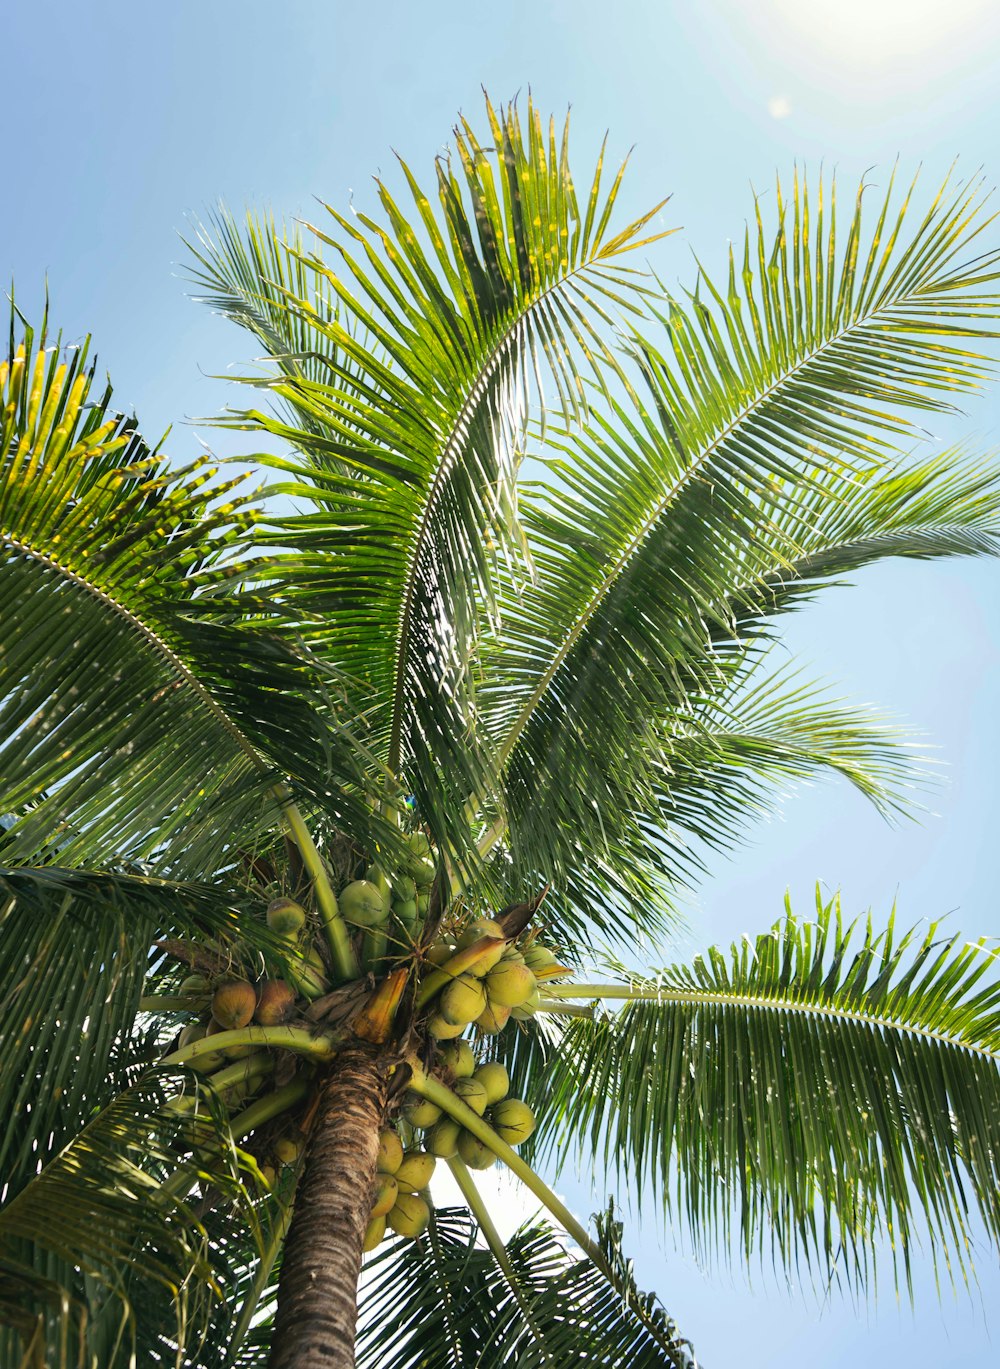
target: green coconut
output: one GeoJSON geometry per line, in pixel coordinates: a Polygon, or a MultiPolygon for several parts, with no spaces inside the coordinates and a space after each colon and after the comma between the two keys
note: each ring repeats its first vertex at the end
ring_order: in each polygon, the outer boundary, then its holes
{"type": "Polygon", "coordinates": [[[425,959],[434,966],[439,967],[453,956],[456,948],[452,941],[439,941],[432,944],[425,952],[425,959]]]}
{"type": "Polygon", "coordinates": [[[385,1216],[396,1203],[399,1191],[397,1180],[393,1175],[376,1173],[373,1201],[370,1215],[373,1218],[385,1216]]]}
{"type": "Polygon", "coordinates": [[[207,977],[201,974],[193,974],[184,979],[179,986],[178,992],[180,996],[192,998],[204,998],[209,996],[213,990],[207,977]]]}
{"type": "Polygon", "coordinates": [[[496,1104],[491,1110],[491,1122],[498,1135],[511,1146],[516,1146],[527,1140],[536,1128],[536,1118],[530,1107],[519,1099],[505,1099],[496,1104]]]}
{"type": "Polygon", "coordinates": [[[416,901],[418,914],[421,918],[425,918],[429,910],[430,897],[429,893],[418,893],[416,901]]]}
{"type": "Polygon", "coordinates": [[[406,872],[418,888],[432,886],[436,873],[436,867],[434,861],[428,858],[414,856],[407,859],[405,866],[406,872]]]}
{"type": "Polygon", "coordinates": [[[398,1185],[400,1193],[412,1193],[426,1188],[434,1172],[436,1161],[434,1156],[421,1149],[404,1152],[402,1163],[394,1176],[398,1185]]]}
{"type": "Polygon", "coordinates": [[[431,851],[431,846],[430,841],[426,834],[420,831],[409,834],[406,840],[407,847],[413,856],[420,858],[427,857],[431,851]]]}
{"type": "Polygon", "coordinates": [[[457,1078],[463,1078],[472,1076],[476,1068],[476,1061],[471,1045],[468,1041],[453,1041],[441,1047],[439,1057],[442,1065],[457,1078]]]}
{"type": "Polygon", "coordinates": [[[482,1116],[488,1104],[488,1096],[486,1086],[474,1076],[457,1080],[452,1091],[475,1112],[480,1116],[482,1116]]]}
{"type": "Polygon", "coordinates": [[[233,979],[220,984],[213,995],[211,1005],[213,1017],[220,1027],[227,1030],[241,1028],[248,1025],[252,1020],[256,1006],[256,993],[252,985],[243,979],[233,979]]]}
{"type": "Polygon", "coordinates": [[[502,1031],[508,1022],[512,1011],[509,1007],[498,1005],[492,1006],[488,1004],[476,1020],[476,1024],[482,1034],[495,1035],[502,1031]]]}
{"type": "Polygon", "coordinates": [[[518,1021],[527,1021],[537,1013],[541,1000],[539,988],[536,982],[531,995],[522,1003],[511,1008],[511,1016],[518,1021]]]}
{"type": "Polygon", "coordinates": [[[266,916],[268,926],[279,935],[290,938],[298,935],[305,925],[307,918],[305,910],[295,901],[286,897],[278,897],[269,904],[266,916]]]}
{"type": "Polygon", "coordinates": [[[344,920],[353,926],[370,927],[384,922],[388,911],[387,906],[379,889],[375,884],[367,880],[357,880],[347,885],[338,898],[339,911],[344,920]]]}
{"type": "Polygon", "coordinates": [[[440,1014],[434,1014],[427,1020],[426,1027],[428,1034],[438,1040],[448,1040],[459,1036],[466,1029],[467,1023],[460,1023],[454,1024],[449,1022],[440,1014]]]}
{"type": "Polygon", "coordinates": [[[472,1077],[485,1088],[488,1106],[506,1097],[510,1086],[509,1074],[505,1066],[499,1062],[489,1062],[478,1067],[472,1077]]]}
{"type": "Polygon", "coordinates": [[[397,900],[392,903],[392,910],[393,914],[399,922],[407,927],[412,927],[418,917],[418,907],[415,899],[411,898],[407,900],[397,900]]]}
{"type": "Polygon", "coordinates": [[[287,1021],[294,1011],[296,994],[288,983],[282,979],[266,979],[257,988],[257,1002],[254,1014],[255,1022],[265,1026],[278,1025],[287,1021]]]}
{"type": "Polygon", "coordinates": [[[386,1229],[386,1216],[382,1215],[370,1220],[366,1228],[363,1243],[363,1251],[367,1253],[375,1249],[381,1242],[384,1237],[386,1229]]]}
{"type": "Polygon", "coordinates": [[[490,1005],[495,1008],[499,1006],[512,1008],[520,1005],[528,999],[537,985],[533,974],[522,960],[503,960],[487,975],[485,983],[490,1005]]]}
{"type": "Polygon", "coordinates": [[[411,1125],[420,1130],[426,1130],[434,1125],[441,1116],[441,1108],[415,1094],[409,1094],[404,1103],[404,1116],[411,1125]]]}
{"type": "Polygon", "coordinates": [[[457,1152],[458,1137],[463,1130],[459,1123],[450,1118],[442,1117],[424,1136],[423,1143],[427,1151],[438,1158],[445,1159],[453,1158],[457,1152]]]}
{"type": "Polygon", "coordinates": [[[443,989],[440,996],[438,1006],[439,1011],[446,1021],[456,1024],[467,1025],[477,1018],[487,1005],[487,993],[482,983],[471,972],[460,975],[443,989]]]}
{"type": "Polygon", "coordinates": [[[304,1149],[304,1142],[302,1138],[286,1135],[278,1139],[273,1146],[273,1154],[280,1163],[287,1165],[295,1163],[301,1155],[304,1149]]]}
{"type": "Polygon", "coordinates": [[[458,1139],[458,1153],[462,1159],[471,1169],[484,1170],[488,1168],[494,1163],[496,1156],[485,1143],[468,1131],[463,1129],[458,1139]]]}
{"type": "Polygon", "coordinates": [[[396,1132],[386,1128],[380,1133],[377,1166],[378,1172],[393,1175],[397,1172],[402,1162],[404,1154],[403,1146],[396,1132]]]}
{"type": "Polygon", "coordinates": [[[405,1237],[416,1238],[426,1229],[430,1219],[430,1206],[418,1193],[401,1193],[396,1203],[389,1213],[386,1220],[389,1227],[398,1234],[405,1237]]]}
{"type": "Polygon", "coordinates": [[[393,882],[393,899],[398,902],[407,902],[416,899],[416,884],[410,875],[400,875],[393,882]]]}

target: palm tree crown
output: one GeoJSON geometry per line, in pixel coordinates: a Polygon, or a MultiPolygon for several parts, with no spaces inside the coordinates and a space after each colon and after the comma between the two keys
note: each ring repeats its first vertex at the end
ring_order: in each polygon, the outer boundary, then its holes
{"type": "Polygon", "coordinates": [[[790,783],[833,770],[888,812],[909,807],[915,776],[903,739],[873,712],[848,705],[768,654],[777,616],[880,557],[994,554],[1000,541],[998,469],[962,448],[915,453],[918,414],[946,410],[988,376],[1000,276],[978,185],[944,185],[924,210],[913,185],[841,216],[833,184],[779,186],[772,228],[758,206],[720,281],[699,266],[690,290],[669,290],[641,261],[660,236],[660,206],[624,228],[615,221],[623,167],[578,189],[569,171],[568,129],[487,104],[484,141],[462,120],[429,195],[403,164],[404,200],[378,181],[379,218],[336,211],[302,228],[220,212],[190,247],[197,294],[250,332],[264,357],[240,382],[258,397],[220,422],[263,438],[265,482],[202,459],[180,467],[149,446],[98,383],[88,347],[70,348],[12,308],[8,355],[0,370],[0,987],[5,1012],[0,1153],[0,1362],[33,1366],[353,1364],[358,1263],[391,1224],[363,1283],[357,1354],[368,1365],[690,1365],[691,1351],[657,1300],[636,1290],[613,1206],[585,1231],[531,1166],[575,1154],[661,1200],[706,1246],[718,1239],[863,1286],[885,1235],[904,1283],[919,1238],[953,1268],[967,1268],[971,1213],[1000,1237],[1000,981],[983,942],[843,922],[835,899],[805,922],[792,910],[757,940],[660,970],[679,892],[790,783]],[[469,1170],[502,1160],[581,1247],[569,1256],[540,1218],[504,1245],[469,1170]],[[430,1155],[450,1165],[468,1206],[426,1214],[430,1155]]]}

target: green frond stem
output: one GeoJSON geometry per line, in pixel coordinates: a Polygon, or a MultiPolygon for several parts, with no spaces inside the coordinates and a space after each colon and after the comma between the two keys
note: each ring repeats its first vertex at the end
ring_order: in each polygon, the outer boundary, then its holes
{"type": "MultiPolygon", "coordinates": [[[[249,1329],[260,1300],[268,1286],[276,1259],[282,1248],[290,1225],[294,1208],[295,1188],[281,1204],[281,1211],[265,1248],[259,1259],[255,1276],[244,1300],[228,1346],[230,1361],[236,1364],[238,1351],[249,1329]]],[[[301,1160],[296,1167],[296,1185],[301,1167],[301,1160]]]]}
{"type": "Polygon", "coordinates": [[[323,925],[337,974],[345,981],[354,980],[360,977],[360,970],[350,940],[346,925],[340,915],[338,903],[325,865],[299,809],[284,786],[276,786],[274,791],[291,834],[313,883],[323,925]]]}
{"type": "Polygon", "coordinates": [[[593,1005],[587,1006],[543,999],[538,1004],[537,1011],[560,1016],[593,1018],[593,1005]]]}
{"type": "Polygon", "coordinates": [[[603,1253],[586,1230],[544,1182],[510,1146],[500,1138],[486,1122],[440,1081],[417,1068],[408,1084],[411,1090],[439,1107],[479,1139],[522,1181],[588,1256],[609,1278],[613,1277],[603,1253]]]}
{"type": "Polygon", "coordinates": [[[586,985],[552,985],[545,992],[559,997],[633,1002],[682,1003],[731,1006],[823,1017],[897,1031],[904,1035],[923,1038],[968,1051],[1000,1064],[1000,1051],[965,1040],[961,1036],[933,1030],[889,1015],[820,1004],[788,997],[759,996],[707,991],[670,989],[654,985],[636,986],[605,984],[586,985]]]}
{"type": "Polygon", "coordinates": [[[139,1012],[158,1013],[176,1013],[180,1012],[191,1013],[193,1005],[191,997],[174,995],[147,995],[140,998],[138,1008],[139,1012]]]}
{"type": "Polygon", "coordinates": [[[539,1350],[548,1364],[553,1364],[551,1356],[545,1347],[544,1339],[533,1316],[531,1306],[523,1291],[502,1239],[494,1224],[488,1208],[477,1188],[470,1172],[463,1160],[457,1155],[448,1160],[449,1167],[469,1208],[476,1220],[498,1265],[507,1281],[509,1287],[535,1337],[535,1348],[539,1350]]]}
{"type": "Polygon", "coordinates": [[[201,1038],[166,1057],[160,1063],[166,1067],[187,1065],[203,1056],[235,1047],[250,1046],[285,1049],[322,1061],[330,1060],[336,1052],[340,1039],[327,1035],[317,1035],[301,1027],[289,1026],[256,1026],[252,1025],[201,1038]]]}
{"type": "Polygon", "coordinates": [[[298,1078],[256,1101],[230,1121],[230,1130],[235,1140],[241,1139],[263,1124],[291,1108],[305,1096],[311,1086],[311,1080],[304,1078],[298,1078]]]}
{"type": "MultiPolygon", "coordinates": [[[[255,1083],[274,1068],[275,1061],[274,1057],[265,1052],[239,1060],[223,1068],[205,1080],[215,1091],[220,1093],[233,1085],[255,1083]]],[[[182,1113],[194,1110],[199,1102],[199,1096],[196,1092],[176,1095],[165,1105],[170,1111],[182,1113]]]]}

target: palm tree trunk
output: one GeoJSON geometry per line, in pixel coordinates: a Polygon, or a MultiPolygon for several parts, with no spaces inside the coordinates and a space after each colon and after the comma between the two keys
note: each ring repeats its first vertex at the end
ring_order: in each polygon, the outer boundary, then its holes
{"type": "Polygon", "coordinates": [[[270,1369],[354,1369],[357,1289],[387,1090],[386,1062],[377,1048],[359,1041],[344,1049],[322,1090],[282,1261],[276,1319],[269,1363],[270,1369]]]}

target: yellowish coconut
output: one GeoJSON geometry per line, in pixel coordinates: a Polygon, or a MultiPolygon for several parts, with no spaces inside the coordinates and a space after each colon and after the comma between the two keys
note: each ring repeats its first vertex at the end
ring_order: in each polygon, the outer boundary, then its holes
{"type": "Polygon", "coordinates": [[[461,1125],[449,1118],[443,1117],[425,1135],[423,1141],[426,1150],[437,1158],[450,1159],[457,1153],[457,1145],[459,1136],[462,1130],[461,1125]]]}
{"type": "Polygon", "coordinates": [[[380,1215],[371,1219],[366,1228],[363,1243],[363,1251],[367,1253],[375,1249],[381,1242],[384,1237],[386,1229],[386,1215],[380,1215]]]}
{"type": "Polygon", "coordinates": [[[463,1161],[471,1168],[481,1170],[489,1168],[494,1162],[496,1157],[488,1146],[468,1131],[463,1129],[458,1140],[458,1152],[463,1161]]]}
{"type": "Polygon", "coordinates": [[[495,1035],[502,1031],[509,1021],[512,1009],[498,1005],[492,1006],[488,1004],[476,1020],[476,1024],[480,1031],[487,1035],[495,1035]]]}
{"type": "Polygon", "coordinates": [[[443,1067],[457,1078],[469,1077],[474,1073],[476,1066],[476,1061],[470,1042],[462,1040],[450,1042],[440,1048],[440,1060],[443,1067]]]}
{"type": "Polygon", "coordinates": [[[517,1146],[527,1140],[536,1128],[536,1118],[530,1107],[519,1099],[506,1099],[497,1103],[491,1110],[490,1119],[494,1129],[501,1138],[512,1146],[517,1146]]]}
{"type": "Polygon", "coordinates": [[[506,960],[502,960],[486,977],[485,984],[490,1004],[494,1009],[498,1006],[512,1007],[519,1006],[526,1001],[537,987],[536,979],[521,958],[506,960]]]}
{"type": "Polygon", "coordinates": [[[499,1062],[489,1062],[478,1067],[472,1077],[482,1085],[486,1091],[487,1105],[491,1105],[506,1097],[510,1086],[509,1074],[505,1066],[499,1062]]]}
{"type": "Polygon", "coordinates": [[[487,993],[481,981],[472,974],[466,973],[460,975],[442,990],[438,1004],[440,1015],[447,1021],[454,1024],[467,1025],[477,1018],[487,1005],[487,993]]]}
{"type": "Polygon", "coordinates": [[[450,1023],[440,1014],[434,1014],[427,1020],[426,1029],[429,1035],[439,1040],[446,1040],[457,1037],[466,1029],[467,1023],[450,1023]]]}
{"type": "Polygon", "coordinates": [[[181,1030],[178,1039],[178,1048],[182,1048],[206,1036],[206,1026],[201,1023],[190,1023],[181,1030]]]}
{"type": "Polygon", "coordinates": [[[537,1013],[541,1000],[539,988],[536,982],[531,994],[524,1002],[511,1008],[511,1015],[516,1021],[527,1021],[537,1013]]]}
{"type": "Polygon", "coordinates": [[[287,1021],[294,1011],[295,999],[295,991],[282,979],[266,979],[258,986],[256,1006],[254,1016],[257,1023],[267,1026],[278,1025],[287,1021]]]}
{"type": "Polygon", "coordinates": [[[430,1181],[434,1171],[436,1162],[434,1156],[422,1150],[405,1151],[401,1165],[394,1176],[398,1185],[400,1193],[411,1193],[424,1189],[430,1181]]]}
{"type": "Polygon", "coordinates": [[[304,1149],[304,1140],[298,1137],[290,1136],[282,1136],[274,1143],[273,1154],[279,1162],[286,1165],[294,1163],[299,1159],[304,1149]]]}
{"type": "Polygon", "coordinates": [[[452,1091],[478,1115],[482,1116],[488,1104],[487,1090],[482,1083],[474,1076],[470,1078],[458,1079],[452,1091]]]}
{"type": "Polygon", "coordinates": [[[441,1118],[441,1108],[416,1094],[410,1094],[404,1104],[404,1116],[411,1125],[420,1130],[425,1130],[433,1126],[441,1118]]]}
{"type": "Polygon", "coordinates": [[[425,951],[425,958],[430,964],[439,967],[454,955],[456,947],[452,941],[436,941],[425,951]]]}
{"type": "Polygon", "coordinates": [[[389,1213],[386,1220],[391,1229],[404,1237],[415,1238],[425,1230],[430,1220],[430,1209],[428,1203],[418,1193],[401,1193],[396,1203],[389,1213]]]}
{"type": "Polygon", "coordinates": [[[398,1170],[403,1160],[404,1152],[402,1144],[397,1134],[388,1128],[380,1132],[377,1165],[377,1169],[380,1173],[394,1175],[398,1170]]]}
{"type": "Polygon", "coordinates": [[[370,1215],[374,1218],[386,1215],[396,1203],[399,1191],[397,1180],[393,1175],[376,1173],[376,1178],[372,1206],[370,1215]]]}

